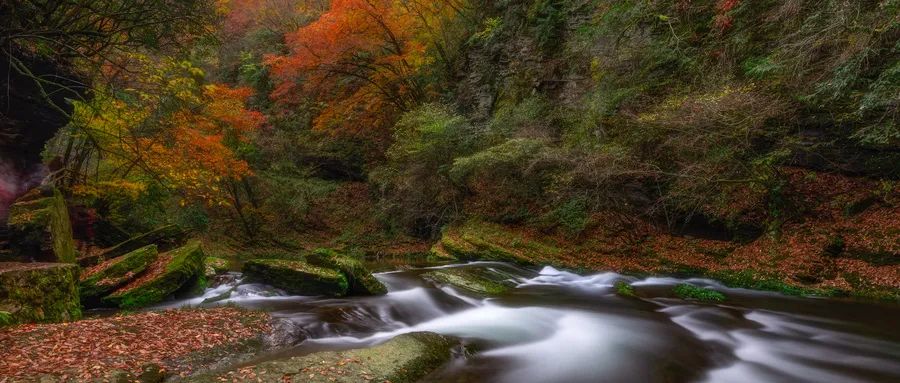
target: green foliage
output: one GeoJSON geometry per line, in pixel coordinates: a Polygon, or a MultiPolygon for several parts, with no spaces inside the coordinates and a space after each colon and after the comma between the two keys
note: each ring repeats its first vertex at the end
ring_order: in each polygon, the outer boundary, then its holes
{"type": "Polygon", "coordinates": [[[679,297],[683,299],[696,300],[704,302],[721,302],[725,301],[725,296],[721,293],[707,288],[703,288],[688,284],[678,284],[672,291],[679,297]]]}
{"type": "Polygon", "coordinates": [[[385,215],[401,226],[424,235],[431,235],[437,232],[438,228],[456,215],[462,195],[450,178],[449,172],[455,158],[469,153],[478,139],[474,129],[466,119],[445,106],[437,104],[429,104],[404,114],[395,127],[394,143],[387,151],[387,163],[373,172],[369,178],[378,186],[385,215]]]}
{"type": "Polygon", "coordinates": [[[520,138],[509,140],[501,144],[486,149],[468,156],[455,158],[449,172],[450,178],[458,183],[466,177],[476,172],[502,173],[504,168],[519,167],[530,158],[537,154],[544,143],[537,140],[520,138]]]}
{"type": "Polygon", "coordinates": [[[0,311],[0,328],[8,326],[14,324],[14,320],[11,313],[4,311],[0,311]]]}
{"type": "Polygon", "coordinates": [[[552,45],[557,47],[556,43],[561,38],[566,17],[566,2],[559,0],[536,0],[532,4],[528,11],[528,19],[531,23],[539,47],[546,49],[552,45]]]}
{"type": "Polygon", "coordinates": [[[614,284],[614,288],[617,294],[624,297],[636,297],[634,287],[624,281],[618,281],[614,284]]]}
{"type": "Polygon", "coordinates": [[[561,226],[569,235],[576,235],[584,231],[590,223],[589,208],[587,201],[583,198],[576,197],[566,202],[545,214],[541,218],[542,223],[548,224],[551,226],[561,226]]]}

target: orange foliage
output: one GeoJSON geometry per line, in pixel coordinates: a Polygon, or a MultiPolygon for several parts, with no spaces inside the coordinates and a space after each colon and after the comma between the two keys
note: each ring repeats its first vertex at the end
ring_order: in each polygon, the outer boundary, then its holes
{"type": "Polygon", "coordinates": [[[428,62],[424,44],[417,40],[417,33],[423,29],[421,18],[407,4],[390,0],[335,0],[328,11],[322,14],[318,20],[286,36],[287,44],[291,51],[289,55],[267,57],[278,85],[272,96],[278,101],[291,103],[302,93],[311,94],[327,106],[315,122],[315,128],[356,132],[377,128],[385,128],[393,113],[404,110],[422,96],[422,91],[416,79],[417,71],[428,62]]]}
{"type": "Polygon", "coordinates": [[[167,139],[141,138],[141,146],[146,148],[147,163],[162,174],[172,185],[189,195],[200,198],[208,202],[224,204],[225,200],[220,197],[218,182],[223,179],[238,179],[252,174],[249,165],[235,154],[233,145],[249,142],[249,134],[258,129],[266,120],[260,112],[245,109],[244,104],[253,91],[246,88],[233,89],[223,85],[209,85],[204,88],[205,105],[200,111],[183,110],[174,114],[171,119],[172,128],[167,131],[167,139]]]}

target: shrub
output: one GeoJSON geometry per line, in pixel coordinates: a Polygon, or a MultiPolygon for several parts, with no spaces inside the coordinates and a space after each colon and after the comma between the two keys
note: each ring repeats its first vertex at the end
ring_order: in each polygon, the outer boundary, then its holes
{"type": "Polygon", "coordinates": [[[385,216],[395,223],[419,235],[428,236],[436,234],[441,226],[455,217],[461,208],[462,190],[451,181],[449,172],[455,158],[469,153],[478,138],[475,130],[466,119],[445,106],[437,104],[429,104],[404,114],[395,127],[394,142],[388,150],[386,164],[371,173],[370,178],[378,187],[379,200],[385,216]]]}

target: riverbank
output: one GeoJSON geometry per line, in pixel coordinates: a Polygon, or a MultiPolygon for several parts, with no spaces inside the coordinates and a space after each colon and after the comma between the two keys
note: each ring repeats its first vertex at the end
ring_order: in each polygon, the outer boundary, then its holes
{"type": "Polygon", "coordinates": [[[69,382],[104,381],[130,381],[127,376],[139,376],[148,370],[171,376],[188,375],[205,363],[214,362],[203,356],[221,351],[232,353],[253,343],[259,343],[262,336],[270,331],[269,314],[230,307],[207,309],[186,309],[151,312],[131,313],[59,324],[28,324],[0,329],[0,349],[4,350],[0,362],[0,382],[14,381],[69,382]]]}

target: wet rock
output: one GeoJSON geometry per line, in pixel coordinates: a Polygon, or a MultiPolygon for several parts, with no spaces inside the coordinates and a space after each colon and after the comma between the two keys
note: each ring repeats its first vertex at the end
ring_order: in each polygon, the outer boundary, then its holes
{"type": "Polygon", "coordinates": [[[122,287],[103,299],[104,303],[127,309],[137,308],[160,302],[189,283],[196,280],[198,275],[202,275],[204,255],[199,242],[192,242],[184,246],[159,255],[156,261],[148,267],[143,276],[122,287]]]}
{"type": "Polygon", "coordinates": [[[219,274],[209,278],[209,287],[213,288],[224,285],[229,284],[233,284],[237,282],[241,275],[240,273],[228,272],[223,274],[219,274]]]}
{"type": "Polygon", "coordinates": [[[510,288],[515,287],[515,283],[509,280],[509,276],[504,273],[496,272],[483,268],[465,267],[455,267],[451,268],[439,269],[423,274],[422,277],[427,280],[438,285],[450,285],[454,287],[484,295],[498,295],[504,293],[510,288]]]}
{"type": "Polygon", "coordinates": [[[160,366],[156,364],[149,364],[142,366],[141,373],[137,377],[137,381],[141,383],[159,383],[164,381],[167,375],[165,370],[160,366]]]}
{"type": "Polygon", "coordinates": [[[263,339],[264,344],[269,348],[275,349],[288,347],[296,345],[305,340],[308,336],[307,331],[303,328],[301,324],[295,322],[289,319],[281,318],[273,321],[271,332],[265,335],[263,339]]]}
{"type": "Polygon", "coordinates": [[[8,222],[11,241],[10,248],[15,260],[33,260],[45,262],[75,263],[76,259],[76,254],[71,226],[65,201],[61,193],[56,188],[38,188],[29,192],[20,198],[10,207],[8,222]]]}
{"type": "Polygon", "coordinates": [[[348,281],[348,293],[351,295],[383,295],[387,293],[387,288],[377,279],[372,274],[370,270],[366,268],[360,260],[339,253],[329,249],[318,249],[307,256],[307,261],[312,265],[324,267],[338,270],[344,274],[348,281]]]}
{"type": "Polygon", "coordinates": [[[79,269],[75,264],[47,263],[0,263],[0,312],[6,312],[4,321],[8,324],[39,322],[58,322],[75,320],[81,318],[81,308],[77,285],[79,269]]]}
{"type": "Polygon", "coordinates": [[[267,284],[294,294],[308,295],[341,296],[346,295],[348,288],[347,278],[340,271],[314,266],[301,261],[294,261],[275,259],[257,259],[245,263],[243,270],[244,275],[247,282],[257,282],[267,284]]]}
{"type": "MultiPolygon", "coordinates": [[[[419,332],[400,335],[385,343],[371,348],[336,352],[320,352],[309,355],[265,362],[254,366],[245,367],[226,376],[236,378],[246,377],[258,382],[282,382],[288,380],[316,383],[323,382],[380,382],[407,383],[419,381],[448,362],[452,357],[453,350],[459,346],[459,342],[451,338],[429,332],[419,332]]],[[[185,380],[192,382],[219,382],[219,376],[199,376],[185,380]]]]}
{"type": "Polygon", "coordinates": [[[142,272],[158,258],[157,245],[149,245],[126,254],[111,261],[104,265],[100,270],[95,270],[91,275],[83,275],[79,284],[82,302],[87,306],[96,305],[100,299],[132,280],[142,272]]]}

